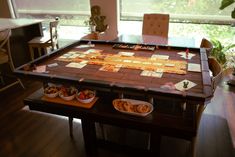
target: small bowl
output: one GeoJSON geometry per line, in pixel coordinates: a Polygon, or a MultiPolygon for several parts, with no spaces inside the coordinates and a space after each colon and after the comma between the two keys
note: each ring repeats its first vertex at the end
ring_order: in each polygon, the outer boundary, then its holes
{"type": "Polygon", "coordinates": [[[45,96],[50,98],[54,98],[58,96],[59,90],[58,91],[57,87],[53,86],[48,86],[50,87],[46,87],[44,90],[44,94],[45,96]]]}
{"type": "Polygon", "coordinates": [[[95,97],[95,91],[87,90],[86,90],[79,92],[76,96],[77,100],[82,103],[89,103],[93,101],[95,97]],[[94,96],[91,97],[82,99],[78,97],[83,93],[84,95],[84,91],[86,91],[94,96]]]}
{"type": "Polygon", "coordinates": [[[69,96],[64,96],[60,90],[59,94],[60,98],[64,99],[62,100],[70,101],[74,99],[75,95],[76,94],[69,96]]]}
{"type": "Polygon", "coordinates": [[[74,99],[75,95],[77,95],[78,90],[76,88],[72,87],[66,88],[68,87],[61,87],[61,90],[59,92],[59,96],[64,100],[69,101],[74,99]]]}

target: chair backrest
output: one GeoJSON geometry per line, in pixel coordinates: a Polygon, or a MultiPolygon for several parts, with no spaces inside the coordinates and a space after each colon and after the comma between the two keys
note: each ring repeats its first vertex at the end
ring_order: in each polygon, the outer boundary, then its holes
{"type": "Polygon", "coordinates": [[[142,34],[145,35],[155,35],[159,36],[168,37],[169,23],[169,14],[144,14],[142,30],[142,34]]]}
{"type": "Polygon", "coordinates": [[[52,49],[54,49],[58,41],[58,27],[59,21],[57,20],[50,22],[50,35],[52,47],[52,49]]]}
{"type": "Polygon", "coordinates": [[[0,51],[4,52],[8,55],[8,59],[11,61],[8,61],[10,64],[11,69],[14,70],[15,68],[12,58],[11,52],[10,49],[10,42],[9,40],[11,35],[11,31],[10,29],[7,29],[0,31],[0,51]]]}
{"type": "Polygon", "coordinates": [[[0,50],[3,51],[9,51],[4,48],[4,47],[8,41],[11,34],[11,30],[10,29],[7,29],[0,31],[0,50]]]}
{"type": "Polygon", "coordinates": [[[205,48],[206,49],[207,57],[209,57],[211,52],[212,52],[213,48],[213,44],[208,40],[209,39],[203,38],[201,42],[200,48],[205,48]]]}
{"type": "Polygon", "coordinates": [[[212,83],[212,88],[214,92],[217,86],[220,82],[222,78],[222,68],[218,61],[213,57],[209,57],[208,59],[209,67],[210,71],[211,69],[212,75],[212,79],[211,77],[212,83]]]}

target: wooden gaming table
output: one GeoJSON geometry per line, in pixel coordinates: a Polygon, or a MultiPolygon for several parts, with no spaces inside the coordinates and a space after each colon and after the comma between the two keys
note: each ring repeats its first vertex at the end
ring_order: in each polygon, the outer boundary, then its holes
{"type": "MultiPolygon", "coordinates": [[[[118,42],[104,41],[92,41],[91,46],[86,40],[82,40],[52,53],[41,57],[34,61],[24,65],[15,70],[15,73],[21,77],[26,77],[46,82],[52,82],[62,84],[69,84],[75,86],[79,89],[87,88],[96,90],[99,98],[92,108],[88,109],[59,103],[42,101],[43,92],[42,88],[25,99],[25,103],[32,110],[36,110],[70,117],[70,123],[72,118],[81,118],[85,146],[88,153],[92,153],[96,152],[96,139],[95,122],[145,131],[151,133],[150,146],[150,152],[154,154],[160,152],[160,135],[172,135],[183,138],[188,139],[196,136],[198,125],[198,113],[211,98],[213,96],[206,53],[204,49],[186,47],[166,46],[154,44],[131,44],[118,42]],[[187,64],[191,63],[200,64],[200,72],[193,72],[188,70],[186,65],[185,74],[178,74],[177,71],[167,72],[163,72],[161,77],[145,76],[141,75],[142,71],[147,69],[135,68],[128,66],[121,67],[117,72],[104,71],[100,69],[104,66],[110,65],[104,60],[108,56],[118,55],[121,52],[132,52],[136,58],[143,58],[148,61],[152,55],[167,55],[169,61],[181,61],[187,64]],[[121,96],[125,98],[134,98],[149,101],[153,104],[154,109],[152,113],[144,117],[133,116],[116,111],[111,102],[121,96]],[[162,85],[170,82],[175,84],[185,79],[189,80],[197,84],[194,87],[184,91],[162,88],[162,85]],[[188,51],[195,56],[191,59],[184,59],[177,53],[188,51]],[[46,66],[46,70],[41,73],[35,71],[35,67],[50,65],[55,63],[58,65],[51,67],[46,66]],[[99,55],[94,57],[88,56],[92,51],[96,53],[99,49],[99,55]],[[97,59],[103,63],[92,62],[92,59],[97,59]],[[71,63],[75,63],[75,68],[67,65],[71,63]],[[71,58],[71,54],[76,55],[71,58]],[[117,44],[121,47],[116,48],[117,44]],[[82,66],[79,64],[86,64],[82,66]]],[[[167,69],[168,67],[157,64],[158,68],[167,69]]]]}

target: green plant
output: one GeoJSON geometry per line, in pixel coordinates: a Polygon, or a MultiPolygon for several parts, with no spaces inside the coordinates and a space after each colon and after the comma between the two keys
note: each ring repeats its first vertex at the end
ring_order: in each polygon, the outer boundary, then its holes
{"type": "Polygon", "coordinates": [[[224,67],[222,68],[226,68],[228,65],[229,62],[230,64],[230,59],[226,56],[230,54],[231,54],[234,48],[235,48],[235,44],[230,44],[226,46],[223,45],[219,40],[213,39],[211,41],[213,45],[213,49],[211,53],[211,56],[215,57],[218,62],[224,67]]]}
{"type": "Polygon", "coordinates": [[[105,26],[104,21],[106,17],[105,16],[101,16],[101,11],[99,6],[95,5],[96,6],[92,6],[91,9],[91,15],[88,21],[85,21],[85,24],[91,26],[95,26],[95,31],[98,32],[104,32],[108,27],[108,25],[106,25],[105,26]]]}
{"type": "MultiPolygon", "coordinates": [[[[222,10],[227,7],[233,4],[234,2],[235,4],[235,0],[222,0],[220,8],[222,10]]],[[[234,18],[235,18],[235,7],[234,9],[231,13],[231,17],[234,18]]]]}

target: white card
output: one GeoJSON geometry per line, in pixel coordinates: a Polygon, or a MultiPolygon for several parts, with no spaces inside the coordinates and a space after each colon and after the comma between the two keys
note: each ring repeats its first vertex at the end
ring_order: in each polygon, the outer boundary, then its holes
{"type": "Polygon", "coordinates": [[[68,64],[67,63],[66,67],[79,68],[80,69],[87,65],[88,64],[84,64],[72,62],[68,64]]]}
{"type": "Polygon", "coordinates": [[[151,56],[151,59],[169,59],[169,56],[167,55],[157,55],[155,54],[151,56]]]}
{"type": "Polygon", "coordinates": [[[129,63],[133,61],[130,60],[123,60],[123,62],[129,63]]]}
{"type": "Polygon", "coordinates": [[[122,55],[123,56],[129,57],[134,55],[134,53],[132,52],[119,52],[118,54],[122,55]]]}
{"type": "Polygon", "coordinates": [[[142,71],[140,75],[143,76],[151,76],[151,72],[153,71],[143,70],[145,71],[142,71]]]}
{"type": "Polygon", "coordinates": [[[97,52],[95,53],[101,52],[104,50],[94,49],[90,49],[85,52],[83,53],[85,54],[94,53],[97,52]]]}
{"type": "Polygon", "coordinates": [[[75,48],[84,48],[95,47],[95,45],[93,44],[89,44],[85,45],[80,45],[75,48]]]}
{"type": "Polygon", "coordinates": [[[165,63],[165,66],[172,67],[174,67],[176,65],[172,63],[165,63]]]}
{"type": "Polygon", "coordinates": [[[181,82],[175,84],[175,88],[180,91],[183,91],[188,90],[197,85],[197,84],[191,81],[184,79],[186,80],[182,80],[181,82]],[[187,87],[185,89],[184,85],[184,82],[188,83],[187,87]]]}
{"type": "Polygon", "coordinates": [[[163,74],[163,72],[152,72],[151,75],[153,77],[161,78],[163,74]]]}
{"type": "Polygon", "coordinates": [[[49,64],[46,66],[50,67],[54,67],[58,66],[58,63],[51,63],[53,64],[49,64]]]}
{"type": "Polygon", "coordinates": [[[199,64],[192,63],[188,63],[188,71],[197,72],[201,72],[201,65],[199,64]]]}

